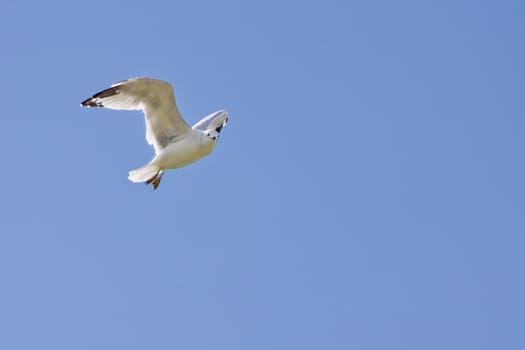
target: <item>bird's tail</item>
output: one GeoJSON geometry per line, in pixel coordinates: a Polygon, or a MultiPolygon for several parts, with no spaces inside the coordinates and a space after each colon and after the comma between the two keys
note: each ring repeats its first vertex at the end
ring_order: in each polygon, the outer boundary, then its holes
{"type": "Polygon", "coordinates": [[[161,171],[157,165],[153,163],[151,163],[143,167],[130,171],[129,174],[128,179],[133,182],[137,183],[142,182],[147,182],[152,179],[154,179],[158,176],[161,171]]]}

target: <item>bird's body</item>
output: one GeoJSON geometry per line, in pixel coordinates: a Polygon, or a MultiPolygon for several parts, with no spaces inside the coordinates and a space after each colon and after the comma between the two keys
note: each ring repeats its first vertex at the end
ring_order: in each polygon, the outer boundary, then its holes
{"type": "Polygon", "coordinates": [[[210,139],[208,136],[201,132],[193,132],[179,142],[169,144],[151,161],[166,169],[183,167],[192,163],[201,158],[206,156],[211,153],[217,143],[217,139],[210,139]]]}
{"type": "Polygon", "coordinates": [[[155,190],[160,183],[164,171],[185,166],[194,162],[211,153],[217,142],[222,128],[228,120],[228,113],[221,110],[207,116],[190,128],[179,114],[171,85],[163,81],[149,78],[136,78],[114,84],[109,88],[98,93],[81,103],[82,106],[91,107],[103,107],[120,110],[143,110],[146,123],[146,139],[155,149],[156,154],[152,161],[144,167],[130,171],[129,179],[134,182],[144,182],[152,185],[155,190]]]}

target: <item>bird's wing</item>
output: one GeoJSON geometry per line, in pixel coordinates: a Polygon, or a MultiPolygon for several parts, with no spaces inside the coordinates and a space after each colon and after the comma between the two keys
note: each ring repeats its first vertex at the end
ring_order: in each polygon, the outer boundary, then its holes
{"type": "Polygon", "coordinates": [[[228,119],[228,114],[225,110],[221,110],[214,112],[203,118],[192,126],[192,129],[197,130],[205,131],[209,129],[213,129],[222,128],[227,123],[228,119]]]}
{"type": "Polygon", "coordinates": [[[146,139],[148,143],[154,147],[157,154],[170,143],[175,141],[189,131],[190,129],[186,122],[182,119],[177,107],[172,86],[168,83],[160,80],[148,78],[134,78],[114,84],[109,88],[99,92],[81,103],[82,106],[91,107],[104,107],[117,110],[141,110],[144,112],[146,125],[146,139]]]}

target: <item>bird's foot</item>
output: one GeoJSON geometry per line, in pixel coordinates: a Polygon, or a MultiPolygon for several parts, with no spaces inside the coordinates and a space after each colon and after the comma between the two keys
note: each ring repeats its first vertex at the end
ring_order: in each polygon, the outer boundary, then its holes
{"type": "Polygon", "coordinates": [[[148,185],[152,184],[153,188],[153,190],[156,190],[160,183],[164,172],[162,171],[159,172],[145,182],[146,185],[148,185]]]}

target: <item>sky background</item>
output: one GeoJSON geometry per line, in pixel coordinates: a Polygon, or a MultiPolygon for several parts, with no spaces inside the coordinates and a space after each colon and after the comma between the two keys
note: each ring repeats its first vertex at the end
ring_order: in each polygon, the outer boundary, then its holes
{"type": "Polygon", "coordinates": [[[276,349],[525,349],[525,170],[524,1],[385,1],[31,1],[3,0],[0,12],[0,66],[2,106],[0,149],[0,348],[5,350],[276,349]],[[181,113],[192,124],[217,109],[227,109],[231,117],[213,154],[189,167],[167,172],[158,190],[127,181],[127,172],[148,162],[154,153],[145,140],[141,113],[80,108],[79,103],[112,83],[136,76],[156,77],[173,83],[181,113]]]}

